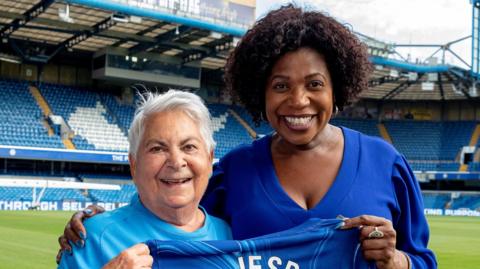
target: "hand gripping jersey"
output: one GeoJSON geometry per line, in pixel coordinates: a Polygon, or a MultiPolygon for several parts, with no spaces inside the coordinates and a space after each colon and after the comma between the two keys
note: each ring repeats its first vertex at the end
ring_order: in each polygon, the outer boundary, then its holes
{"type": "Polygon", "coordinates": [[[251,239],[243,240],[195,241],[173,241],[151,240],[146,243],[149,247],[154,260],[152,268],[163,269],[169,268],[182,269],[281,269],[308,269],[325,268],[332,269],[336,268],[349,269],[374,269],[376,265],[365,261],[360,250],[359,239],[359,233],[357,229],[345,230],[337,229],[342,225],[342,220],[336,219],[309,219],[305,223],[288,230],[251,239]]]}

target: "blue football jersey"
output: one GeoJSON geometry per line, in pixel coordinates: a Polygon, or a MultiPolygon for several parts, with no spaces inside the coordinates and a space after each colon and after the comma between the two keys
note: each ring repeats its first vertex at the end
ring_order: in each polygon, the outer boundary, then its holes
{"type": "Polygon", "coordinates": [[[154,260],[152,268],[162,269],[169,268],[182,269],[191,268],[200,269],[204,268],[227,269],[312,269],[316,268],[369,269],[375,268],[375,264],[365,261],[360,250],[358,229],[343,230],[339,229],[343,220],[335,219],[310,219],[304,223],[289,230],[245,240],[192,241],[175,241],[151,240],[146,243],[149,247],[154,260]]]}

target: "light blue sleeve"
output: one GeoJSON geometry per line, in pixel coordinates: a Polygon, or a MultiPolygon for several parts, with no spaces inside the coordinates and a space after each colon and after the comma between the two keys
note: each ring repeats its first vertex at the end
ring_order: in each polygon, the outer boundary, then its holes
{"type": "Polygon", "coordinates": [[[73,244],[72,250],[73,254],[70,254],[66,252],[63,253],[58,269],[71,268],[87,268],[91,269],[100,268],[106,263],[105,259],[103,257],[101,248],[100,243],[100,238],[99,234],[95,229],[94,225],[88,225],[88,223],[85,223],[85,227],[89,232],[87,240],[86,238],[86,243],[83,248],[78,247],[73,244]]]}

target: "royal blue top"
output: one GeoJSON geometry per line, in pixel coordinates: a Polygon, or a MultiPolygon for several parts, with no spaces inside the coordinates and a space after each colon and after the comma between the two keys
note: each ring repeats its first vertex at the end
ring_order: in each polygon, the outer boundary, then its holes
{"type": "MultiPolygon", "coordinates": [[[[272,136],[268,135],[248,145],[236,148],[223,157],[216,165],[206,194],[201,204],[211,213],[230,222],[234,239],[244,239],[281,231],[291,228],[311,218],[331,219],[341,214],[346,217],[353,217],[365,214],[379,216],[391,220],[397,233],[397,248],[407,253],[411,259],[413,268],[436,268],[435,255],[427,248],[429,229],[423,210],[423,201],[418,183],[404,157],[382,139],[364,135],[356,131],[342,127],[344,138],[344,148],[343,159],[335,181],[320,202],[313,208],[306,210],[289,197],[280,184],[274,169],[271,153],[271,144],[272,136]]],[[[323,175],[318,175],[320,181],[323,175]]]]}
{"type": "Polygon", "coordinates": [[[336,219],[309,219],[305,223],[288,230],[251,239],[242,240],[192,241],[175,241],[153,240],[146,242],[154,259],[152,269],[174,268],[179,269],[237,269],[270,268],[331,268],[354,269],[376,269],[374,263],[365,261],[359,247],[359,229],[342,230],[337,228],[342,225],[342,220],[336,219]]]}
{"type": "Polygon", "coordinates": [[[73,255],[64,253],[58,268],[100,268],[116,256],[122,251],[138,243],[146,241],[150,239],[177,240],[208,240],[231,239],[231,231],[228,225],[222,220],[206,214],[204,225],[199,229],[193,232],[187,232],[176,227],[160,219],[146,208],[143,205],[140,201],[138,195],[134,195],[129,205],[120,208],[112,211],[97,215],[83,222],[88,233],[84,248],[79,248],[73,245],[73,255]]]}

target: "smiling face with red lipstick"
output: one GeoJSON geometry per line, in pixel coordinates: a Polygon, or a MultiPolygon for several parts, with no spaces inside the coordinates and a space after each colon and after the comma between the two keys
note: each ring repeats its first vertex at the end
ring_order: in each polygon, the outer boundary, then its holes
{"type": "Polygon", "coordinates": [[[278,60],[274,65],[266,84],[265,98],[266,102],[266,115],[270,124],[284,141],[291,145],[313,147],[316,145],[332,114],[333,108],[333,92],[330,74],[323,56],[311,48],[305,47],[294,51],[287,53],[278,60]]]}

